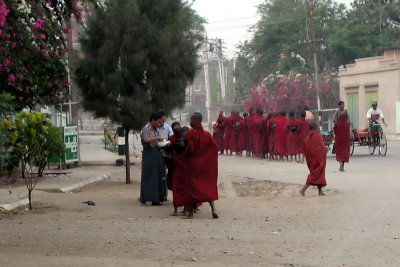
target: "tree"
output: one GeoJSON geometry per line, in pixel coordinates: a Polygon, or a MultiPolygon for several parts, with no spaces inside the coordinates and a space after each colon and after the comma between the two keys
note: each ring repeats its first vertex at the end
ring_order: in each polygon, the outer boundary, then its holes
{"type": "Polygon", "coordinates": [[[18,111],[25,107],[32,108],[39,104],[59,102],[68,89],[67,50],[67,41],[64,34],[68,31],[67,25],[69,20],[73,15],[79,20],[81,16],[81,10],[77,5],[76,0],[23,1],[17,0],[0,0],[0,93],[8,93],[15,97],[15,105],[18,111]]]}
{"type": "Polygon", "coordinates": [[[81,90],[84,99],[83,104],[86,109],[94,112],[95,117],[106,117],[119,124],[125,129],[126,163],[126,183],[130,183],[129,154],[128,134],[130,130],[139,130],[145,125],[150,114],[161,109],[168,113],[174,108],[183,106],[185,99],[185,87],[193,80],[197,66],[197,52],[200,46],[202,38],[202,21],[195,13],[186,2],[179,0],[116,0],[105,2],[103,6],[97,7],[87,19],[87,27],[80,38],[83,54],[79,60],[75,71],[76,81],[81,90]]]}
{"type": "Polygon", "coordinates": [[[15,156],[20,163],[22,168],[22,177],[24,178],[26,186],[28,190],[29,200],[29,209],[32,210],[32,192],[37,184],[38,178],[42,176],[44,168],[47,164],[49,158],[55,155],[63,154],[65,148],[59,130],[50,124],[45,115],[39,112],[33,112],[23,111],[17,115],[14,122],[5,119],[0,124],[0,131],[5,141],[1,145],[6,149],[10,149],[12,156],[15,156]],[[36,169],[36,175],[34,172],[36,169]]]}
{"type": "MultiPolygon", "coordinates": [[[[245,103],[248,109],[251,107],[261,107],[266,112],[271,112],[290,111],[294,110],[301,111],[307,106],[312,109],[316,109],[316,96],[315,91],[316,89],[312,81],[308,76],[300,75],[301,74],[289,76],[278,74],[271,75],[264,78],[260,84],[253,86],[246,102],[245,103]]],[[[329,75],[321,80],[320,86],[323,93],[321,96],[321,103],[322,109],[335,108],[339,94],[337,78],[333,75],[329,75]]]]}

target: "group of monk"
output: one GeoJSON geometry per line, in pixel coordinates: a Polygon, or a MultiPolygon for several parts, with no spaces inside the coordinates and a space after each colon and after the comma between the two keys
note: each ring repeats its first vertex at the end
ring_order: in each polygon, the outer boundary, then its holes
{"type": "Polygon", "coordinates": [[[206,201],[210,204],[213,218],[218,218],[214,203],[218,198],[217,180],[218,174],[218,146],[215,142],[210,134],[203,129],[202,124],[202,115],[196,111],[191,117],[190,124],[191,128],[190,130],[186,127],[181,127],[180,122],[175,122],[171,125],[174,134],[169,137],[170,145],[165,149],[172,154],[172,161],[167,164],[168,172],[169,189],[171,189],[173,194],[173,202],[174,210],[171,216],[179,216],[178,208],[183,207],[181,214],[186,216],[187,219],[192,219],[199,206],[206,201]]]}
{"type": "MultiPolygon", "coordinates": [[[[326,160],[326,156],[328,149],[324,144],[321,134],[318,132],[317,125],[313,120],[313,116],[308,116],[311,112],[307,110],[302,111],[298,120],[292,110],[289,114],[289,119],[286,118],[286,112],[272,113],[264,116],[262,109],[258,108],[257,109],[251,108],[248,113],[244,112],[243,117],[239,116],[239,112],[232,111],[230,117],[224,117],[222,111],[219,111],[219,115],[217,120],[213,127],[213,138],[219,146],[220,155],[222,154],[242,156],[245,150],[247,157],[265,158],[279,160],[286,160],[304,163],[304,158],[310,171],[305,184],[299,192],[303,197],[307,188],[311,185],[317,186],[319,191],[319,195],[324,195],[321,188],[327,185],[325,177],[326,160]]],[[[348,121],[348,113],[340,107],[334,117],[339,117],[334,126],[336,158],[340,165],[339,171],[344,171],[344,166],[345,162],[349,162],[350,142],[350,124],[348,121]]]]}
{"type": "Polygon", "coordinates": [[[243,117],[239,116],[239,112],[232,111],[230,117],[224,117],[222,111],[219,112],[219,116],[213,128],[213,135],[214,139],[219,146],[220,154],[222,154],[242,156],[244,151],[248,157],[275,159],[276,160],[286,160],[291,161],[304,162],[304,143],[309,131],[309,125],[306,119],[306,111],[301,112],[300,118],[296,120],[294,111],[289,113],[289,119],[286,118],[286,112],[271,113],[264,117],[262,109],[258,108],[257,109],[251,108],[248,113],[244,111],[243,117]]]}

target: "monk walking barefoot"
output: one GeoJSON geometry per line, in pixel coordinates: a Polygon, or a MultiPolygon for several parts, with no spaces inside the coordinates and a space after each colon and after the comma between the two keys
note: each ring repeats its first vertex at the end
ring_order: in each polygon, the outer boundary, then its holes
{"type": "Polygon", "coordinates": [[[308,175],[306,183],[303,187],[299,192],[300,195],[304,197],[305,196],[305,192],[310,185],[317,186],[319,191],[319,195],[323,197],[322,187],[325,187],[327,184],[325,179],[326,157],[327,150],[323,143],[322,137],[317,131],[317,124],[314,122],[310,122],[309,127],[310,131],[305,141],[304,149],[307,165],[311,173],[308,175]]]}
{"type": "Polygon", "coordinates": [[[186,158],[186,171],[184,187],[185,187],[185,202],[188,206],[188,216],[185,218],[194,219],[194,211],[198,204],[205,202],[209,202],[212,210],[213,218],[218,217],[215,210],[214,200],[218,200],[217,177],[218,179],[218,146],[212,138],[210,134],[204,130],[201,124],[202,120],[202,116],[201,113],[195,112],[191,117],[190,124],[192,129],[187,132],[185,137],[187,144],[184,154],[186,158]]]}

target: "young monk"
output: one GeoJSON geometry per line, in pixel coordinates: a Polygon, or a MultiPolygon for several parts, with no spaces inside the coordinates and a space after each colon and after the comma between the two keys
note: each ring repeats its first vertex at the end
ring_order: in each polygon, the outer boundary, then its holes
{"type": "Polygon", "coordinates": [[[348,115],[346,110],[344,110],[339,112],[339,120],[335,122],[334,129],[335,138],[336,158],[340,165],[339,171],[344,171],[344,166],[345,162],[349,162],[350,146],[350,124],[347,119],[348,115]]]}
{"type": "Polygon", "coordinates": [[[224,129],[224,139],[223,137],[224,143],[224,147],[226,155],[231,155],[232,153],[231,146],[230,148],[231,141],[231,137],[233,130],[232,123],[234,115],[233,116],[234,111],[231,111],[231,115],[229,117],[225,117],[224,122],[223,120],[222,126],[224,129]]]}
{"type": "Polygon", "coordinates": [[[253,124],[255,112],[255,110],[253,107],[249,109],[249,116],[247,116],[244,120],[245,127],[247,132],[248,139],[247,144],[246,155],[247,157],[252,156],[254,149],[254,145],[253,128],[253,124]]]}
{"type": "Polygon", "coordinates": [[[223,111],[219,111],[218,114],[219,115],[217,120],[214,126],[213,127],[214,132],[213,137],[215,141],[218,145],[220,150],[220,154],[223,154],[224,152],[224,126],[223,121],[224,123],[225,118],[223,115],[223,111]]]}
{"type": "Polygon", "coordinates": [[[185,187],[185,201],[188,206],[188,212],[187,219],[194,219],[194,210],[197,205],[204,202],[209,202],[211,209],[213,218],[218,218],[215,207],[214,201],[218,199],[217,179],[218,177],[218,146],[212,138],[210,134],[204,130],[201,124],[202,120],[202,114],[196,111],[191,117],[190,124],[192,128],[186,133],[185,138],[187,143],[184,155],[186,158],[186,167],[184,189],[185,187]]]}
{"type": "Polygon", "coordinates": [[[258,157],[256,158],[261,158],[262,153],[263,149],[263,144],[264,138],[262,135],[262,130],[264,118],[263,114],[263,110],[260,108],[256,108],[256,113],[253,118],[253,126],[252,130],[253,144],[253,156],[258,157]]]}
{"type": "Polygon", "coordinates": [[[173,155],[174,166],[172,176],[172,182],[173,202],[174,210],[171,216],[178,216],[178,207],[185,207],[185,193],[184,189],[185,167],[186,163],[185,162],[185,157],[181,153],[177,153],[175,146],[178,141],[182,140],[182,133],[183,131],[180,124],[173,125],[173,133],[175,134],[169,137],[173,151],[172,155],[173,155]]]}
{"type": "Polygon", "coordinates": [[[234,151],[238,156],[239,147],[238,149],[239,134],[240,134],[239,128],[239,124],[238,124],[242,119],[243,118],[239,116],[239,112],[238,111],[234,111],[232,114],[232,119],[230,123],[232,124],[231,133],[230,144],[231,156],[234,151]]]}
{"type": "Polygon", "coordinates": [[[308,135],[309,131],[309,124],[307,120],[306,119],[306,112],[302,110],[300,119],[298,121],[299,131],[297,149],[297,154],[299,155],[298,162],[300,163],[304,163],[304,144],[305,140],[308,135]]]}
{"type": "Polygon", "coordinates": [[[297,159],[297,149],[299,130],[298,122],[295,118],[294,115],[294,111],[291,111],[289,114],[290,117],[286,124],[285,129],[285,130],[287,134],[287,146],[288,156],[289,156],[288,160],[292,161],[294,156],[295,159],[297,159]]]}
{"type": "Polygon", "coordinates": [[[275,159],[276,153],[276,113],[272,113],[267,123],[267,130],[269,146],[269,160],[271,160],[275,159]]]}
{"type": "Polygon", "coordinates": [[[245,127],[245,120],[248,115],[247,111],[243,113],[243,118],[239,123],[239,133],[238,146],[238,150],[237,154],[241,156],[243,150],[248,150],[248,133],[246,128],[245,127]]]}
{"type": "Polygon", "coordinates": [[[282,111],[277,118],[276,123],[276,142],[277,144],[276,151],[279,156],[279,159],[283,161],[284,157],[288,158],[287,143],[287,134],[285,130],[285,128],[287,121],[286,116],[286,112],[282,111]]]}
{"type": "Polygon", "coordinates": [[[324,145],[322,137],[317,130],[317,124],[314,122],[309,122],[309,133],[305,141],[304,151],[307,163],[310,173],[307,178],[306,184],[303,187],[299,192],[301,196],[305,197],[305,192],[310,185],[317,186],[319,191],[319,195],[323,197],[322,187],[325,187],[327,184],[325,179],[326,157],[327,149],[324,145]]]}

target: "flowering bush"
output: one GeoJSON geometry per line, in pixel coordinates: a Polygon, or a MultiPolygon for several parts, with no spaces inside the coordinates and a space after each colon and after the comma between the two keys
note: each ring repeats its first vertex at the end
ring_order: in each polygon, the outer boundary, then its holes
{"type": "MultiPolygon", "coordinates": [[[[248,109],[251,107],[261,107],[266,112],[288,111],[295,110],[301,110],[306,106],[312,109],[317,109],[316,89],[313,82],[310,78],[301,75],[291,76],[286,76],[277,74],[273,75],[271,74],[262,80],[262,82],[258,85],[252,85],[251,92],[245,104],[248,109]]],[[[336,107],[336,103],[339,96],[338,82],[335,76],[329,75],[320,81],[320,90],[321,108],[323,109],[336,107]]]]}
{"type": "Polygon", "coordinates": [[[66,24],[73,14],[79,20],[81,11],[74,0],[23,1],[19,0],[0,0],[0,93],[9,93],[15,97],[19,109],[26,107],[32,107],[37,104],[52,103],[59,101],[63,94],[68,88],[67,57],[66,59],[67,41],[64,32],[66,24]]]}

